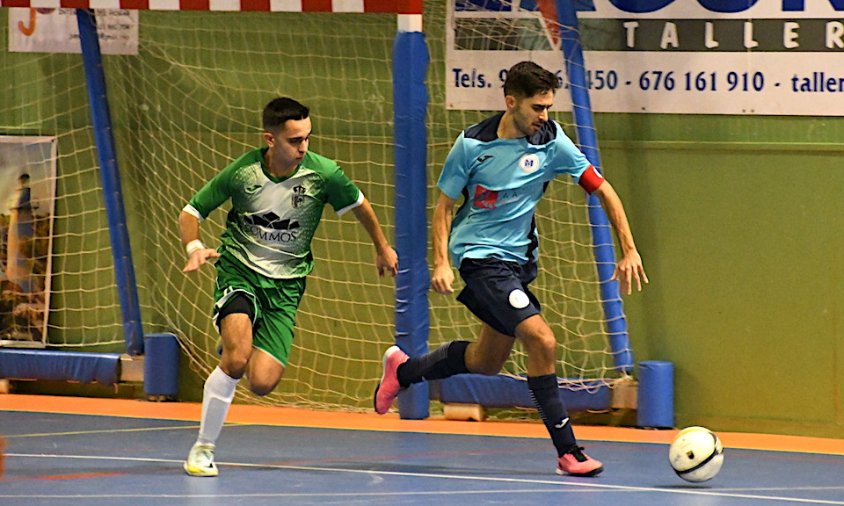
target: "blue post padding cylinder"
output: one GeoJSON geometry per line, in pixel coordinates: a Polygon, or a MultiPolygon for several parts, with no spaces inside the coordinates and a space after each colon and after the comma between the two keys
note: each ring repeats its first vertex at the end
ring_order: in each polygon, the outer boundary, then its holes
{"type": "Polygon", "coordinates": [[[144,378],[144,391],[149,396],[161,396],[174,398],[178,395],[179,359],[180,353],[177,338],[174,334],[167,333],[145,335],[144,378]]]}
{"type": "Polygon", "coordinates": [[[106,85],[94,11],[77,9],[77,17],[82,55],[86,78],[101,179],[114,263],[115,278],[121,309],[127,355],[143,355],[142,328],[138,295],[120,178],[113,135],[113,129],[106,90],[106,85]]]}
{"type": "MultiPolygon", "coordinates": [[[[395,206],[396,248],[399,258],[399,269],[396,281],[396,344],[411,356],[418,356],[428,352],[429,310],[427,295],[430,283],[427,260],[427,178],[426,163],[427,141],[425,124],[428,98],[425,80],[429,59],[424,34],[420,32],[400,32],[396,36],[393,48],[394,149],[395,157],[395,206]]],[[[429,416],[429,392],[427,383],[421,383],[402,391],[398,400],[399,413],[402,419],[423,419],[429,416]]]]}
{"type": "Polygon", "coordinates": [[[674,424],[674,367],[671,362],[663,361],[641,361],[639,365],[638,379],[639,383],[638,392],[637,425],[641,427],[658,428],[672,428],[674,424]]]}

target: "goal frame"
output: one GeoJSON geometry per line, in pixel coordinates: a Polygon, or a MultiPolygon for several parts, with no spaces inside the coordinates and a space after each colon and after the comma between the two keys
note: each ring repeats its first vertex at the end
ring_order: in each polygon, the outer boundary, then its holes
{"type": "MultiPolygon", "coordinates": [[[[101,56],[92,9],[248,11],[395,13],[398,19],[392,58],[395,188],[423,188],[426,190],[395,193],[396,249],[402,262],[396,281],[395,314],[395,340],[411,357],[428,352],[429,316],[429,273],[427,257],[427,117],[428,95],[425,81],[430,57],[422,28],[423,0],[223,0],[25,0],[0,0],[1,7],[59,8],[77,8],[90,105],[117,280],[126,350],[124,354],[104,354],[77,352],[36,351],[23,369],[16,369],[14,378],[39,379],[43,378],[112,383],[139,379],[137,363],[142,363],[148,336],[144,336],[121,189],[101,56]],[[104,359],[108,374],[91,372],[102,371],[104,359]]],[[[452,402],[518,406],[530,405],[526,388],[512,388],[513,377],[466,375],[437,382],[431,390],[426,381],[403,391],[398,398],[401,418],[418,419],[428,418],[430,399],[452,402]]],[[[616,261],[606,215],[597,199],[591,195],[588,202],[594,254],[598,269],[601,294],[615,369],[626,376],[632,372],[633,360],[617,282],[610,281],[616,261]]],[[[563,55],[571,90],[578,141],[587,158],[596,168],[600,167],[574,3],[556,0],[563,55]]],[[[596,382],[577,392],[561,389],[571,409],[606,409],[613,405],[608,385],[596,382]]],[[[9,371],[4,365],[21,359],[0,348],[0,370],[9,371]]],[[[139,375],[146,385],[154,374],[139,375]]]]}
{"type": "MultiPolygon", "coordinates": [[[[159,369],[159,364],[144,363],[145,342],[157,343],[172,335],[155,334],[144,336],[121,187],[101,54],[93,9],[247,11],[396,13],[397,28],[393,49],[394,134],[395,185],[413,188],[426,186],[426,131],[427,93],[425,82],[429,57],[422,27],[422,0],[241,0],[232,2],[225,0],[60,0],[58,7],[76,9],[93,127],[110,235],[126,348],[125,354],[73,352],[46,350],[31,351],[0,349],[0,370],[3,376],[12,379],[42,379],[113,384],[123,381],[144,381],[147,396],[172,392],[172,385],[161,385],[161,378],[176,379],[177,374],[159,369]]],[[[396,323],[396,341],[403,348],[415,353],[427,352],[427,286],[426,235],[411,232],[427,228],[425,192],[400,192],[396,194],[395,217],[399,229],[394,245],[404,265],[397,276],[396,323]]],[[[427,418],[429,405],[427,384],[401,395],[402,415],[411,418],[427,418]]],[[[49,0],[0,0],[0,7],[57,8],[56,2],[49,0]]],[[[160,366],[171,368],[174,361],[165,357],[160,366]]]]}

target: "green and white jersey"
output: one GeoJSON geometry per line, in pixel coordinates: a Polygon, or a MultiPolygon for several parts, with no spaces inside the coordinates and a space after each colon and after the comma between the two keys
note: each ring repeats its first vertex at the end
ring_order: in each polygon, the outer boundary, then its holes
{"type": "Polygon", "coordinates": [[[231,198],[232,207],[227,217],[226,229],[222,235],[221,253],[229,254],[257,273],[276,279],[288,279],[306,276],[313,268],[312,239],[320,221],[325,203],[330,204],[338,215],[362,204],[365,196],[334,161],[314,153],[308,152],[294,173],[285,179],[271,176],[264,164],[265,147],[250,151],[233,162],[207,183],[193,196],[184,210],[202,221],[215,209],[231,198]]]}

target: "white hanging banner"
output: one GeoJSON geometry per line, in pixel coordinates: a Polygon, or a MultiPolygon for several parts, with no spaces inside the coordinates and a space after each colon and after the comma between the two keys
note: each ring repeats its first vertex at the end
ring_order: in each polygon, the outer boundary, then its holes
{"type": "MultiPolygon", "coordinates": [[[[9,52],[81,53],[77,20],[76,9],[56,8],[9,8],[9,52]]],[[[96,9],[98,35],[102,54],[138,55],[138,27],[139,17],[138,10],[96,9]]]]}
{"type": "MultiPolygon", "coordinates": [[[[619,112],[844,116],[844,0],[577,0],[578,18],[592,109],[597,112],[619,112]]],[[[565,79],[558,33],[552,20],[556,20],[554,0],[448,0],[446,58],[446,98],[449,109],[501,110],[503,103],[501,85],[509,67],[520,60],[533,60],[565,79]]],[[[571,103],[567,93],[557,93],[559,109],[571,103]]]]}

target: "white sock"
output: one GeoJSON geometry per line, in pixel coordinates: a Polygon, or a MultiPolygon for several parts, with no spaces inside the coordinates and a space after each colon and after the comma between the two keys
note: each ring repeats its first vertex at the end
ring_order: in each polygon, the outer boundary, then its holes
{"type": "Polygon", "coordinates": [[[234,396],[236,386],[239,380],[232,378],[223,372],[220,368],[216,367],[209,376],[204,385],[201,423],[197,442],[204,444],[215,444],[223,426],[229,408],[234,396]]]}

